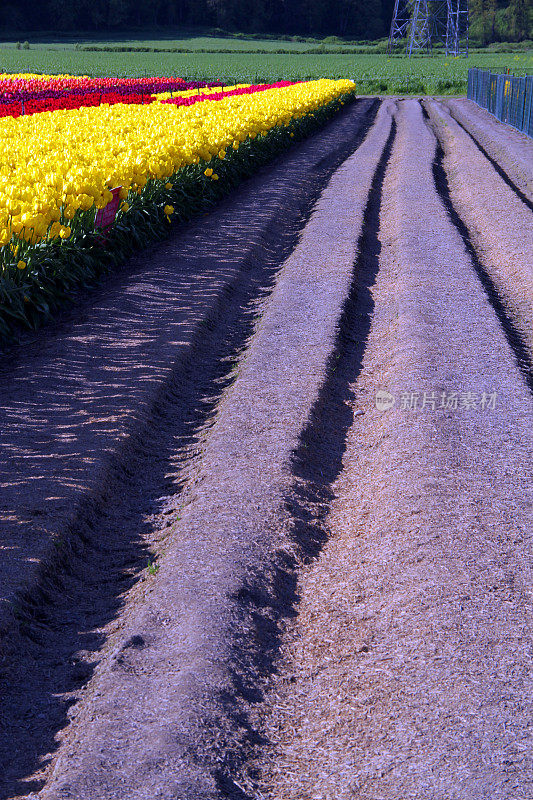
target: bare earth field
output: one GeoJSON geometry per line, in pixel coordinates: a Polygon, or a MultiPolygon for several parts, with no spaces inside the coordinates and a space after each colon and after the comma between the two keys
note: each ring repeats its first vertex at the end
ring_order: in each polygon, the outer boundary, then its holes
{"type": "Polygon", "coordinates": [[[533,796],[531,651],[533,483],[533,142],[466,101],[361,99],[316,135],[261,172],[213,212],[174,232],[168,241],[134,260],[55,324],[12,348],[0,359],[0,800],[505,800],[527,800],[533,796]]]}

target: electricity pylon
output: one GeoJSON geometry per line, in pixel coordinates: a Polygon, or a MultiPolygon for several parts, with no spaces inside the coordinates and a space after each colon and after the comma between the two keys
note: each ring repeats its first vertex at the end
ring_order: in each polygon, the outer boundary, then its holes
{"type": "Polygon", "coordinates": [[[431,20],[428,0],[415,0],[411,3],[412,9],[412,13],[409,38],[408,47],[408,53],[410,57],[414,51],[424,50],[428,53],[431,53],[432,41],[431,20]]]}
{"type": "Polygon", "coordinates": [[[391,52],[393,45],[405,39],[411,22],[411,0],[395,0],[394,8],[389,37],[388,48],[388,52],[391,52]]]}
{"type": "Polygon", "coordinates": [[[469,21],[469,17],[468,0],[448,0],[450,7],[447,17],[446,39],[445,46],[447,55],[449,54],[453,56],[468,55],[469,41],[468,37],[469,21]]]}
{"type": "Polygon", "coordinates": [[[389,54],[394,45],[401,41],[406,41],[406,53],[410,56],[417,51],[431,52],[433,43],[441,42],[447,55],[457,56],[461,54],[468,55],[468,0],[395,0],[394,9],[389,38],[388,49],[389,54]]]}

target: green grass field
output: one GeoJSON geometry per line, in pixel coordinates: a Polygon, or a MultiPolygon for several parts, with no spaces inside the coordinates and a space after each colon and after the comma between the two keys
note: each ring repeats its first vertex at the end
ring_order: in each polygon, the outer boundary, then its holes
{"type": "Polygon", "coordinates": [[[443,55],[420,56],[409,59],[402,55],[389,56],[373,52],[360,52],[365,46],[352,47],[345,45],[340,49],[334,44],[321,44],[327,52],[317,52],[317,43],[267,39],[263,40],[193,36],[186,38],[176,38],[84,40],[50,39],[30,43],[30,49],[17,49],[15,42],[0,42],[0,72],[61,73],[116,76],[177,75],[189,78],[223,79],[228,82],[241,81],[253,82],[286,79],[306,79],[347,77],[355,80],[360,94],[420,94],[465,94],[468,67],[476,66],[497,71],[509,69],[516,74],[533,73],[533,57],[531,52],[506,52],[473,51],[469,58],[447,58],[443,55]],[[167,52],[141,52],[142,47],[163,50],[167,52]],[[130,52],[114,51],[108,48],[132,48],[130,52]],[[107,48],[99,51],[85,48],[107,48]],[[187,52],[171,52],[176,50],[187,49],[187,52]],[[289,51],[280,54],[276,50],[289,51]]]}

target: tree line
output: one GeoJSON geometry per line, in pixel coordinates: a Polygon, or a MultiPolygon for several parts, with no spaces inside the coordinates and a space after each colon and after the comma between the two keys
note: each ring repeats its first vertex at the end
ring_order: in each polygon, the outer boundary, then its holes
{"type": "MultiPolygon", "coordinates": [[[[44,0],[38,4],[33,0],[0,0],[0,26],[14,30],[57,31],[116,31],[136,29],[176,28],[190,26],[215,27],[228,31],[277,35],[297,35],[320,38],[334,36],[352,39],[374,40],[388,35],[395,0],[75,0],[44,0]]],[[[470,0],[472,38],[482,44],[501,40],[520,41],[531,37],[533,12],[531,0],[470,0]]]]}
{"type": "Polygon", "coordinates": [[[474,0],[470,0],[471,35],[474,40],[483,45],[501,41],[522,41],[533,38],[533,5],[530,0],[474,0]]]}

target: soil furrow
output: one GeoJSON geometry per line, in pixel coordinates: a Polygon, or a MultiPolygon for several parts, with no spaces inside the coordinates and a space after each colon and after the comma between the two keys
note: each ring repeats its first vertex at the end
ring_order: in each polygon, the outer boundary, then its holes
{"type": "Polygon", "coordinates": [[[252,703],[262,690],[241,679],[234,666],[233,631],[241,626],[247,578],[264,570],[267,575],[283,551],[291,559],[291,544],[283,501],[291,480],[290,457],[322,381],[335,341],[336,328],[348,289],[366,198],[391,122],[386,108],[381,109],[377,123],[355,153],[335,173],[303,231],[299,243],[280,271],[272,294],[263,301],[256,331],[236,364],[235,380],[225,391],[213,423],[202,442],[202,452],[183,494],[168,501],[173,523],[159,544],[159,572],[131,591],[119,620],[104,632],[107,637],[100,662],[73,713],[73,719],[54,760],[52,772],[40,794],[43,798],[187,798],[218,797],[223,779],[218,772],[230,742],[244,742],[249,732],[239,706],[252,703]]]}
{"type": "Polygon", "coordinates": [[[508,342],[514,353],[519,368],[523,374],[530,389],[533,394],[533,355],[520,331],[516,328],[506,308],[505,298],[502,298],[493,281],[481,262],[471,240],[470,232],[453,205],[446,173],[443,167],[444,152],[438,142],[433,167],[433,172],[436,188],[453,224],[461,236],[465,247],[471,259],[472,264],[476,272],[501,325],[508,342]]]}
{"type": "Polygon", "coordinates": [[[322,187],[338,164],[358,146],[373,118],[373,104],[363,103],[241,189],[240,194],[172,240],[107,283],[71,317],[10,353],[3,363],[2,429],[2,589],[4,601],[2,656],[1,797],[24,796],[42,786],[42,776],[56,747],[54,736],[67,722],[70,707],[91,675],[110,623],[121,610],[126,592],[142,575],[151,551],[157,551],[167,530],[164,495],[178,493],[201,449],[207,421],[234,372],[234,364],[253,326],[258,303],[272,288],[277,269],[294,247],[322,187]],[[16,618],[9,613],[9,599],[19,586],[16,618]],[[34,569],[51,543],[52,547],[46,566],[34,569]],[[34,586],[19,591],[31,578],[34,586]]]}
{"type": "MultiPolygon", "coordinates": [[[[297,569],[317,558],[328,537],[326,520],[334,496],[333,485],[341,471],[347,433],[361,409],[354,409],[353,387],[360,371],[373,313],[373,300],[370,290],[378,269],[380,244],[377,233],[383,181],[396,133],[396,124],[393,118],[391,129],[373,178],[364,213],[364,220],[357,246],[357,257],[354,264],[349,292],[343,307],[334,348],[329,359],[325,379],[291,458],[294,479],[284,503],[290,522],[290,537],[295,548],[293,560],[280,559],[269,583],[259,574],[249,578],[241,594],[243,615],[235,641],[235,671],[243,685],[249,683],[251,687],[269,679],[279,666],[279,648],[285,623],[294,617],[297,600],[297,569]]],[[[248,784],[249,796],[255,796],[255,784],[247,780],[246,769],[254,762],[265,743],[259,731],[254,730],[251,719],[247,722],[251,735],[237,752],[228,752],[220,772],[229,797],[233,799],[235,786],[248,784]]]]}
{"type": "Polygon", "coordinates": [[[433,169],[437,145],[415,100],[400,103],[396,141],[384,181],[379,236],[381,247],[377,277],[371,289],[374,310],[362,367],[354,388],[353,406],[365,412],[354,417],[331,511],[325,522],[329,535],[319,558],[300,573],[298,614],[283,643],[284,662],[265,703],[257,705],[254,725],[265,741],[260,757],[250,767],[250,780],[260,784],[253,796],[265,800],[397,800],[445,797],[449,800],[515,800],[529,796],[533,786],[533,773],[526,753],[532,698],[530,621],[533,608],[531,527],[533,502],[533,410],[531,397],[493,308],[479,282],[470,257],[435,187],[433,169]]]}
{"type": "Polygon", "coordinates": [[[455,120],[469,135],[494,166],[502,170],[507,179],[511,181],[513,188],[518,189],[519,195],[525,195],[530,204],[533,200],[533,141],[524,134],[499,121],[485,110],[468,100],[449,99],[441,102],[447,109],[455,120]]]}
{"type": "Polygon", "coordinates": [[[444,151],[442,165],[446,173],[451,201],[467,232],[467,237],[475,248],[478,260],[485,273],[485,281],[490,280],[513,320],[513,325],[517,330],[517,337],[523,341],[529,352],[524,368],[530,372],[533,359],[533,215],[509,187],[503,183],[490,164],[458,124],[431,100],[426,104],[435,132],[444,151]]]}
{"type": "MultiPolygon", "coordinates": [[[[533,203],[519,187],[493,156],[489,153],[481,143],[465,125],[452,114],[450,114],[457,124],[470,138],[479,150],[491,164],[499,176],[515,193],[522,202],[533,212],[533,203]]],[[[533,158],[533,147],[531,155],[533,158]]]]}

